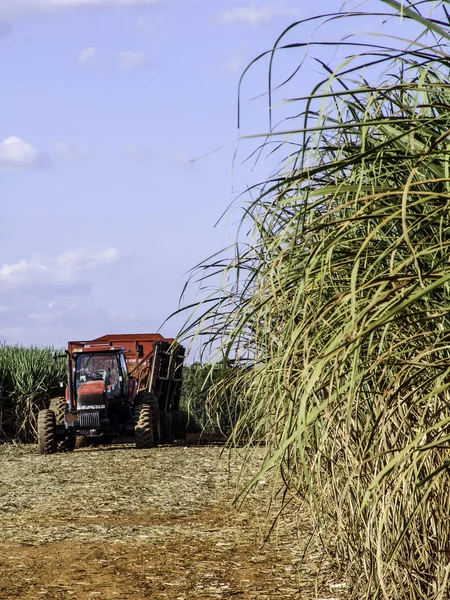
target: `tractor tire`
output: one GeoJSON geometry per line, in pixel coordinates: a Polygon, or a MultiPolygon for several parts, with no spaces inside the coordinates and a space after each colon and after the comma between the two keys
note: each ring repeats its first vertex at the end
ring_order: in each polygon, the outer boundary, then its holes
{"type": "Polygon", "coordinates": [[[149,405],[152,413],[153,432],[154,442],[154,447],[160,444],[161,437],[160,422],[160,412],[158,402],[154,395],[149,401],[149,405]]]}
{"type": "Polygon", "coordinates": [[[141,392],[137,394],[134,402],[135,410],[136,412],[137,407],[141,405],[148,405],[150,409],[153,433],[153,446],[157,446],[160,442],[161,438],[160,425],[160,412],[157,399],[153,394],[145,392],[141,392]]]}
{"type": "Polygon", "coordinates": [[[186,440],[187,433],[186,429],[187,423],[187,415],[184,411],[180,410],[176,410],[171,412],[172,416],[172,423],[173,435],[174,439],[182,441],[186,440]]]}
{"type": "Polygon", "coordinates": [[[161,441],[161,443],[165,444],[169,444],[173,443],[174,438],[173,433],[173,427],[172,412],[162,411],[160,413],[161,441]]]}
{"type": "MultiPolygon", "coordinates": [[[[65,411],[67,404],[65,397],[56,397],[51,399],[49,409],[54,412],[56,425],[64,425],[64,419],[65,411]]],[[[61,441],[57,442],[57,452],[72,452],[75,448],[76,439],[72,436],[61,441]]]]}
{"type": "Polygon", "coordinates": [[[151,448],[154,444],[153,435],[153,430],[152,413],[149,404],[140,404],[135,407],[135,437],[136,447],[139,449],[151,448]]]}
{"type": "Polygon", "coordinates": [[[56,422],[55,413],[51,410],[44,409],[39,412],[37,425],[39,450],[41,454],[51,454],[57,452],[56,431],[56,422]]]}
{"type": "Polygon", "coordinates": [[[64,416],[65,410],[67,405],[65,397],[57,397],[52,399],[51,398],[49,409],[53,411],[55,414],[56,421],[56,425],[60,425],[64,424],[64,416]]]}

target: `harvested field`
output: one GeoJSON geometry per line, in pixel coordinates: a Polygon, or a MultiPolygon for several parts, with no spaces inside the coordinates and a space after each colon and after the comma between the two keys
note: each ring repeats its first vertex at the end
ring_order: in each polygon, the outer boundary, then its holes
{"type": "MultiPolygon", "coordinates": [[[[270,540],[264,545],[266,501],[271,492],[268,480],[237,510],[231,503],[243,458],[236,450],[230,455],[217,445],[200,445],[191,441],[191,445],[165,446],[149,450],[136,450],[132,444],[85,448],[74,453],[40,456],[36,446],[1,446],[0,452],[0,599],[93,600],[140,600],[146,598],[165,600],[213,599],[234,597],[250,600],[337,598],[344,592],[340,579],[332,573],[330,561],[321,547],[314,542],[302,556],[310,539],[311,524],[308,511],[301,516],[300,532],[291,518],[282,519],[270,540]]],[[[247,467],[255,471],[258,460],[256,455],[247,467]]]]}

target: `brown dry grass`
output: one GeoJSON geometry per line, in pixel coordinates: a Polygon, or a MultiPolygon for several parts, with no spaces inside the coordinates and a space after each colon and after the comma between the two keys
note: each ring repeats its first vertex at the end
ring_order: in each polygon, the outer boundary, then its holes
{"type": "Polygon", "coordinates": [[[304,553],[310,540],[311,516],[306,507],[297,523],[288,515],[282,518],[268,543],[262,543],[267,530],[266,507],[272,492],[268,479],[238,509],[232,506],[239,471],[244,463],[248,472],[254,472],[261,457],[257,450],[249,460],[235,449],[230,455],[217,446],[176,446],[137,451],[132,445],[114,445],[110,447],[89,448],[69,454],[39,456],[35,446],[2,446],[0,452],[0,600],[47,598],[51,600],[86,599],[124,600],[149,598],[176,600],[212,599],[234,597],[248,600],[336,598],[345,591],[339,587],[341,580],[332,570],[332,562],[322,545],[315,540],[304,553]]]}

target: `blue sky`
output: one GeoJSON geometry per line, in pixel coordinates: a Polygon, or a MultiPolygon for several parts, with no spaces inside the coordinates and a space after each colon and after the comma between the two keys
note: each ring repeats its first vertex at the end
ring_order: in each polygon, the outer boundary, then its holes
{"type": "MultiPolygon", "coordinates": [[[[156,331],[167,316],[176,309],[187,274],[194,265],[234,239],[233,216],[213,226],[234,197],[274,165],[263,162],[255,173],[242,161],[248,153],[245,143],[236,141],[241,134],[267,130],[267,97],[250,100],[266,91],[268,64],[255,65],[243,85],[243,130],[237,132],[237,85],[241,71],[254,56],[271,47],[278,34],[293,20],[340,8],[340,1],[318,0],[313,4],[299,1],[239,0],[0,0],[0,107],[3,118],[0,123],[1,236],[0,241],[0,337],[24,344],[64,345],[68,339],[91,338],[111,332],[156,331]],[[233,165],[233,155],[238,149],[238,158],[233,165]]],[[[163,333],[174,336],[182,320],[164,326],[163,333]]],[[[300,94],[310,90],[309,78],[297,82],[300,94]]],[[[279,63],[279,76],[294,65],[279,63]]]]}

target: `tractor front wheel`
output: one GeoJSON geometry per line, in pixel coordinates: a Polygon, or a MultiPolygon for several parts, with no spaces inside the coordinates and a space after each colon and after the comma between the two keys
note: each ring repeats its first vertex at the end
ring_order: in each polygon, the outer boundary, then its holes
{"type": "Polygon", "coordinates": [[[57,449],[56,432],[56,422],[55,413],[51,410],[44,409],[40,411],[38,415],[38,421],[37,425],[39,450],[41,454],[50,454],[55,453],[57,449]]]}
{"type": "MultiPolygon", "coordinates": [[[[67,405],[65,397],[57,397],[52,399],[51,398],[49,409],[54,412],[55,418],[56,426],[64,426],[65,420],[65,412],[67,405]]],[[[72,452],[75,448],[75,437],[71,436],[67,436],[64,440],[57,442],[57,452],[72,452]]]]}
{"type": "Polygon", "coordinates": [[[56,425],[64,425],[64,420],[65,410],[67,405],[65,397],[57,397],[51,399],[49,409],[55,413],[56,425]]]}

